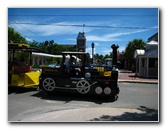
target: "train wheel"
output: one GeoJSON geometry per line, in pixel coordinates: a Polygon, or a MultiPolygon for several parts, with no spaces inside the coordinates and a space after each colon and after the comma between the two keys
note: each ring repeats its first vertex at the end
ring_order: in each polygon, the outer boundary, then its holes
{"type": "Polygon", "coordinates": [[[42,83],[42,86],[45,91],[49,94],[52,94],[55,90],[56,84],[55,80],[50,77],[48,77],[44,79],[42,83]]]}
{"type": "Polygon", "coordinates": [[[90,89],[90,85],[88,81],[84,80],[81,80],[77,83],[76,88],[77,86],[77,91],[82,94],[84,94],[88,93],[90,89]]]}

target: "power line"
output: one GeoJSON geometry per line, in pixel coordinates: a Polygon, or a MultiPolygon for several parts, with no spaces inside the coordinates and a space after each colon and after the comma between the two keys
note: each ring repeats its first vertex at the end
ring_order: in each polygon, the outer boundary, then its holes
{"type": "Polygon", "coordinates": [[[23,25],[21,24],[32,25],[41,25],[56,26],[67,26],[80,27],[84,27],[82,28],[86,27],[90,27],[101,28],[108,28],[112,29],[110,28],[115,29],[156,29],[156,27],[138,27],[124,26],[104,26],[96,25],[98,26],[92,25],[88,25],[82,24],[84,25],[79,24],[81,25],[77,24],[52,24],[48,23],[50,24],[46,23],[25,23],[19,22],[16,22],[12,23],[9,24],[16,24],[23,25]]]}
{"type": "Polygon", "coordinates": [[[16,24],[20,26],[26,30],[34,34],[35,35],[36,35],[46,40],[47,40],[47,39],[37,34],[26,28],[18,23],[11,19],[8,19],[14,22],[16,24]]]}
{"type": "Polygon", "coordinates": [[[69,14],[71,15],[66,14],[62,14],[58,15],[59,14],[49,15],[43,15],[39,14],[41,15],[34,14],[36,15],[32,14],[28,14],[30,15],[7,15],[10,16],[23,16],[27,17],[32,16],[69,16],[67,17],[73,16],[77,16],[75,17],[80,16],[98,16],[102,17],[103,15],[103,17],[108,16],[137,16],[144,17],[149,16],[154,17],[152,16],[157,16],[159,15],[154,15],[148,14],[150,15],[146,14],[148,15],[140,15],[142,14],[138,15],[140,14],[135,15],[133,14],[134,15],[130,14],[122,15],[124,14],[120,15],[121,14],[116,15],[112,14],[107,14],[109,15],[106,14],[102,15],[104,14],[100,15],[101,14],[93,15],[95,14],[89,15],[90,14],[86,15],[88,14],[80,15],[81,14],[77,15],[73,15],[69,14]]]}
{"type": "Polygon", "coordinates": [[[158,27],[137,27],[123,26],[101,26],[97,25],[99,26],[92,25],[88,25],[82,24],[83,25],[76,24],[78,25],[74,24],[55,24],[41,23],[27,23],[17,22],[11,19],[8,19],[14,23],[8,23],[11,24],[16,24],[20,26],[26,30],[34,34],[35,35],[36,35],[46,40],[47,40],[47,39],[39,35],[28,29],[21,25],[41,25],[56,26],[70,26],[79,27],[83,27],[83,31],[84,31],[84,27],[90,27],[101,28],[116,29],[145,29],[143,30],[147,29],[146,30],[150,29],[148,30],[152,29],[156,29],[158,27]]]}

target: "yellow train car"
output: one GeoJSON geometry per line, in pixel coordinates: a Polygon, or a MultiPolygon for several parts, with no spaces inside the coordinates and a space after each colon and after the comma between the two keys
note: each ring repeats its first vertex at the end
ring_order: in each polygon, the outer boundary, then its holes
{"type": "Polygon", "coordinates": [[[11,43],[13,44],[8,44],[8,86],[24,87],[27,88],[38,87],[39,83],[39,81],[40,71],[33,70],[31,64],[32,64],[32,60],[31,58],[32,52],[41,52],[41,50],[37,48],[31,47],[29,45],[25,44],[21,44],[11,43]]]}

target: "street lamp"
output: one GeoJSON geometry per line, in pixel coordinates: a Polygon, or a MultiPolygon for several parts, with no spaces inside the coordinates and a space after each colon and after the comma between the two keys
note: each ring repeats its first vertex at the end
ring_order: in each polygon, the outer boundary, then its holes
{"type": "Polygon", "coordinates": [[[94,52],[94,47],[95,45],[93,41],[91,45],[92,47],[92,64],[93,64],[94,52]]]}

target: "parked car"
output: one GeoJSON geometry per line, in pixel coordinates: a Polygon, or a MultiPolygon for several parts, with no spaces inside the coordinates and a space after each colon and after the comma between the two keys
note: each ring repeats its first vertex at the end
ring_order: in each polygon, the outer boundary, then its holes
{"type": "Polygon", "coordinates": [[[60,65],[55,63],[56,64],[48,64],[47,68],[48,67],[55,68],[60,68],[60,65]]]}

